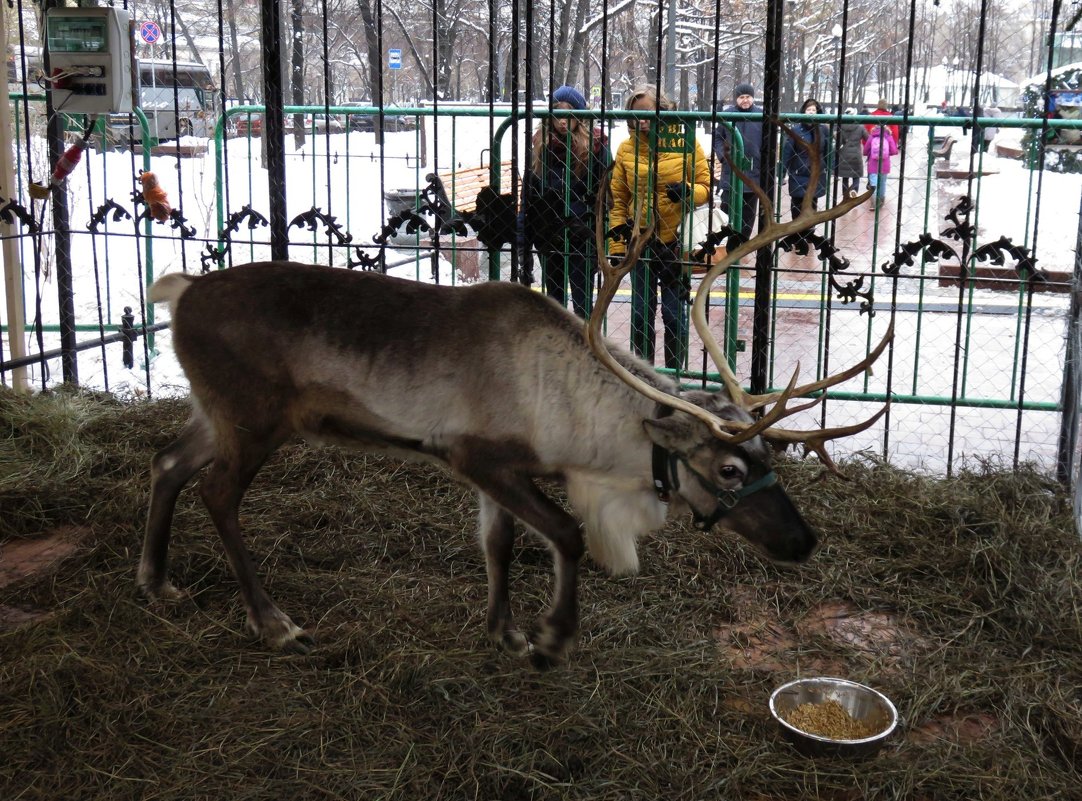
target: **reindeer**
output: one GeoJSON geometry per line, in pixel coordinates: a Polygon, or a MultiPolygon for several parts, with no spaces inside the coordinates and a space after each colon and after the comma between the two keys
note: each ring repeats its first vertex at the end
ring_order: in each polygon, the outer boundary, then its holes
{"type": "MultiPolygon", "coordinates": [[[[376,274],[287,262],[261,262],[201,276],[165,275],[150,288],[149,299],[171,305],[174,350],[191,384],[192,414],[176,441],[155,455],[138,584],[150,599],[180,597],[167,575],[168,544],[175,504],[182,488],[205,466],[200,491],[238,581],[251,630],[275,648],[306,653],[315,642],[281,610],[262,587],[241,536],[237,512],[246,489],[268,456],[292,437],[437,462],[478,492],[480,539],[488,576],[487,632],[498,645],[544,669],[565,659],[578,629],[577,575],[585,550],[614,576],[638,571],[637,540],[662,526],[667,517],[689,511],[704,530],[720,522],[781,562],[803,562],[813,554],[818,539],[776,479],[766,438],[805,443],[832,467],[824,442],[863,430],[881,416],[847,428],[798,432],[775,428],[790,399],[837,384],[866,369],[879,356],[891,334],[864,360],[840,375],[798,388],[795,374],[785,391],[761,397],[746,396],[706,325],[704,300],[713,280],[737,260],[793,230],[795,223],[770,224],[754,238],[736,247],[709,271],[694,302],[693,320],[723,379],[725,391],[680,391],[675,382],[601,336],[601,319],[622,278],[640,256],[651,232],[636,232],[621,263],[612,268],[602,259],[605,282],[588,327],[567,310],[519,284],[492,282],[462,287],[434,286],[376,274]],[[553,553],[555,581],[550,604],[531,636],[512,621],[508,583],[516,519],[541,538],[553,553]],[[561,481],[574,515],[542,492],[536,481],[545,478],[561,481]],[[751,410],[774,403],[772,410],[756,420],[751,410]]],[[[800,215],[801,228],[839,216],[867,198],[867,194],[821,212],[800,215]]]]}

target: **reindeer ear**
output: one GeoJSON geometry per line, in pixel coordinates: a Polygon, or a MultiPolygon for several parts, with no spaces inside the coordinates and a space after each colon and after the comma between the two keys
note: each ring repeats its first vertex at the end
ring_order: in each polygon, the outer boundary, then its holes
{"type": "Polygon", "coordinates": [[[648,437],[657,445],[671,451],[687,453],[696,443],[701,441],[706,429],[703,424],[685,415],[681,414],[659,419],[648,419],[643,421],[643,427],[648,437]]]}

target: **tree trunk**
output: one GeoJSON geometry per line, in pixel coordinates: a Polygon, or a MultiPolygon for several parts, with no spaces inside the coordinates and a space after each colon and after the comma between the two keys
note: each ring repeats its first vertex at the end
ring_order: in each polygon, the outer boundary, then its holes
{"type": "MultiPolygon", "coordinates": [[[[525,87],[532,89],[532,100],[542,96],[542,72],[540,66],[540,56],[543,49],[540,45],[540,41],[536,42],[532,40],[533,35],[532,26],[525,26],[524,31],[524,38],[529,38],[533,45],[529,47],[529,70],[533,86],[525,87]]],[[[532,4],[524,1],[523,5],[526,9],[526,13],[522,15],[524,23],[528,20],[537,21],[532,11],[532,4]]]]}
{"type": "MultiPolygon", "coordinates": [[[[292,103],[299,106],[305,104],[304,92],[303,7],[303,0],[291,0],[291,65],[292,103]]],[[[295,114],[293,124],[293,134],[295,145],[298,149],[305,143],[304,114],[295,114]]]]}
{"type": "MultiPolygon", "coordinates": [[[[235,6],[234,0],[226,0],[225,5],[226,20],[229,31],[229,38],[231,46],[234,90],[234,94],[239,102],[246,102],[247,98],[244,91],[243,76],[237,28],[235,6]]],[[[223,75],[223,88],[225,83],[223,75]]]]}
{"type": "Polygon", "coordinates": [[[181,32],[187,44],[187,48],[191,52],[193,60],[205,67],[207,66],[203,59],[191,33],[182,18],[179,9],[174,5],[174,17],[176,24],[181,30],[181,32]]]}
{"type": "Polygon", "coordinates": [[[573,86],[577,76],[578,68],[581,60],[583,67],[583,94],[589,98],[590,91],[586,58],[584,54],[588,34],[581,32],[589,6],[589,0],[578,0],[574,24],[573,43],[569,59],[566,81],[573,86]]]}
{"type": "Polygon", "coordinates": [[[571,82],[569,77],[571,51],[573,44],[570,27],[571,3],[565,1],[560,10],[554,28],[554,35],[556,40],[553,44],[555,51],[553,58],[553,73],[550,77],[553,88],[571,82]]]}
{"type": "Polygon", "coordinates": [[[438,99],[443,100],[457,99],[454,95],[452,84],[453,66],[456,62],[455,49],[454,45],[457,38],[455,29],[447,25],[446,0],[435,0],[435,9],[440,30],[437,35],[436,55],[437,63],[435,67],[437,82],[438,99]]]}
{"type": "MultiPolygon", "coordinates": [[[[370,104],[375,105],[383,105],[381,79],[381,71],[382,55],[380,51],[376,24],[372,6],[364,0],[358,0],[357,4],[365,30],[366,48],[368,55],[368,66],[370,89],[370,104]]],[[[377,117],[374,126],[374,138],[377,145],[383,145],[383,132],[377,117]]]]}

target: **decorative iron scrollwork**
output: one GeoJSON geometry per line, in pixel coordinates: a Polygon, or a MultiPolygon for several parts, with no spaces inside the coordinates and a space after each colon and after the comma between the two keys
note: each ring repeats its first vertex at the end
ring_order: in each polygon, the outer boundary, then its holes
{"type": "Polygon", "coordinates": [[[333,239],[337,245],[349,245],[354,238],[339,225],[335,216],[324,213],[317,207],[313,207],[308,211],[298,215],[290,222],[288,228],[305,226],[314,233],[318,230],[317,225],[322,223],[328,240],[333,239]]]}
{"type": "Polygon", "coordinates": [[[221,266],[224,262],[225,256],[232,244],[232,234],[239,232],[242,223],[247,219],[247,226],[249,230],[255,230],[257,226],[267,227],[269,223],[265,217],[246,203],[241,210],[230,215],[223,230],[219,233],[219,239],[224,240],[225,243],[220,249],[208,243],[205,250],[200,257],[202,274],[210,271],[212,264],[221,266]]]}
{"type": "Polygon", "coordinates": [[[864,276],[860,275],[842,284],[837,277],[848,270],[852,263],[846,258],[841,256],[833,241],[812,231],[802,231],[787,236],[778,241],[779,248],[802,255],[808,255],[813,248],[819,259],[827,263],[827,275],[831,286],[843,304],[853,303],[859,298],[863,299],[858,310],[860,314],[868,313],[870,317],[874,315],[874,296],[870,290],[864,290],[864,276]]]}
{"type": "Polygon", "coordinates": [[[443,229],[456,217],[456,211],[448,198],[443,182],[436,173],[430,173],[425,176],[427,184],[418,192],[422,207],[432,214],[436,222],[436,229],[442,233],[450,232],[443,229]]]}
{"type": "Polygon", "coordinates": [[[1036,267],[1037,258],[1032,255],[1028,248],[1014,244],[1010,238],[1001,235],[999,240],[978,247],[974,254],[975,258],[980,261],[986,261],[993,265],[1001,266],[1005,264],[1007,255],[1014,260],[1016,270],[1022,279],[1043,282],[1048,280],[1047,275],[1036,267]]]}
{"type": "MultiPolygon", "coordinates": [[[[956,260],[972,278],[975,273],[969,255],[976,229],[969,219],[974,207],[969,196],[962,196],[943,218],[952,224],[945,228],[941,235],[945,238],[957,241],[961,248],[961,255],[948,244],[926,232],[915,240],[899,246],[890,262],[884,263],[881,267],[882,273],[896,277],[904,266],[914,266],[916,257],[921,256],[927,261],[956,260]]],[[[1022,280],[1043,282],[1048,280],[1047,275],[1036,267],[1036,259],[1026,247],[1014,244],[1010,238],[1002,236],[997,240],[977,247],[972,253],[975,260],[998,266],[1005,265],[1008,257],[1014,262],[1014,267],[1022,280]]]]}
{"type": "Polygon", "coordinates": [[[373,242],[381,246],[386,246],[389,238],[401,232],[404,224],[406,233],[410,235],[417,235],[419,231],[424,234],[433,230],[426,219],[412,210],[405,210],[389,218],[382,227],[380,232],[373,237],[373,242]]]}
{"type": "Polygon", "coordinates": [[[196,234],[196,228],[185,225],[186,219],[178,209],[172,209],[169,216],[170,220],[170,227],[181,232],[181,239],[193,239],[196,234]]]}
{"type": "Polygon", "coordinates": [[[36,234],[40,232],[40,227],[30,211],[13,199],[9,199],[0,209],[0,219],[9,224],[14,224],[16,219],[29,234],[36,234]]]}
{"type": "Polygon", "coordinates": [[[975,229],[969,220],[969,216],[973,209],[972,200],[967,196],[962,196],[957,203],[944,218],[955,224],[941,231],[941,236],[958,241],[963,244],[971,242],[975,233],[975,229]]]}
{"type": "Polygon", "coordinates": [[[384,272],[383,262],[384,248],[380,247],[376,256],[371,256],[360,247],[354,247],[353,249],[356,254],[356,260],[347,257],[347,267],[350,269],[355,269],[359,267],[362,271],[379,272],[384,272]]]}
{"type": "Polygon", "coordinates": [[[126,219],[128,220],[132,219],[132,215],[123,207],[111,199],[107,199],[92,215],[86,229],[94,233],[101,233],[98,228],[112,212],[112,222],[119,222],[126,219]]]}
{"type": "Polygon", "coordinates": [[[900,245],[895,252],[892,260],[883,264],[880,268],[884,274],[895,276],[899,274],[902,266],[915,266],[915,257],[921,255],[929,261],[937,261],[941,259],[958,259],[957,253],[947,244],[925,232],[916,240],[900,245]]]}
{"type": "Polygon", "coordinates": [[[704,239],[698,243],[699,247],[690,254],[693,260],[702,263],[709,263],[716,252],[718,246],[724,243],[727,250],[731,251],[745,242],[749,238],[725,224],[719,229],[709,232],[704,239]]]}

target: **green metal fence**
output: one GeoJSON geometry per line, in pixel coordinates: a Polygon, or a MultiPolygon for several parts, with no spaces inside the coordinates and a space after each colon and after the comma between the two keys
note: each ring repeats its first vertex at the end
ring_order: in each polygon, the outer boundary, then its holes
{"type": "MultiPolygon", "coordinates": [[[[1021,141],[1006,132],[1078,127],[1079,121],[943,117],[853,118],[846,121],[904,124],[906,130],[902,179],[892,176],[889,200],[879,208],[863,208],[815,232],[830,246],[802,254],[779,248],[769,258],[769,297],[765,306],[755,293],[756,264],[738,264],[710,290],[710,320],[736,374],[749,382],[754,368],[750,346],[755,325],[767,324],[766,387],[784,386],[797,362],[808,381],[862,358],[894,318],[897,334],[893,346],[871,375],[842,384],[817,408],[797,416],[792,425],[842,425],[865,418],[890,398],[891,410],[879,425],[843,446],[877,457],[949,472],[968,459],[1034,460],[1052,469],[1064,447],[1063,390],[1079,203],[1060,175],[1033,169],[1041,155],[971,151],[972,126],[996,125],[1004,144],[1021,141]],[[957,139],[949,161],[938,153],[945,134],[957,139]],[[945,268],[952,266],[967,278],[961,282],[945,268]]],[[[302,141],[287,133],[287,231],[291,258],[357,268],[386,269],[422,280],[508,279],[515,268],[514,246],[487,247],[473,228],[452,226],[444,233],[407,229],[432,198],[432,176],[444,175],[444,197],[454,211],[464,191],[453,178],[481,168],[499,195],[518,194],[527,135],[548,110],[535,108],[527,122],[520,107],[448,107],[288,106],[284,114],[309,120],[302,141]],[[391,197],[412,205],[393,243],[386,233],[391,197]],[[380,144],[373,129],[382,110],[385,130],[380,144]],[[472,276],[462,272],[467,261],[477,266],[472,276]]],[[[138,325],[155,323],[141,291],[156,273],[178,269],[197,271],[270,257],[270,197],[261,137],[251,130],[238,136],[236,122],[264,113],[263,106],[247,105],[228,109],[204,155],[152,150],[90,150],[71,185],[77,271],[93,276],[95,300],[78,313],[77,331],[113,334],[125,305],[135,308],[138,325]],[[157,172],[177,215],[164,225],[141,216],[137,177],[145,169],[157,172]]],[[[56,324],[46,280],[38,302],[32,291],[23,299],[32,322],[39,306],[42,348],[48,352],[56,324]]],[[[717,376],[694,332],[682,381],[714,383],[717,376]]],[[[584,112],[615,146],[631,112],[584,112]]],[[[623,291],[610,311],[606,330],[616,340],[628,340],[628,294],[623,291]]],[[[163,361],[144,342],[144,355],[134,370],[150,392],[162,392],[155,375],[163,361]]],[[[729,120],[725,114],[672,112],[701,136],[729,120]]],[[[21,148],[17,161],[20,186],[44,173],[44,161],[21,148]]],[[[18,233],[27,264],[56,231],[26,232],[18,233]]],[[[813,120],[827,125],[833,138],[839,116],[781,115],[787,125],[813,120]]],[[[784,174],[772,189],[776,215],[788,216],[784,174]]],[[[35,220],[42,212],[20,194],[24,206],[35,220]]],[[[827,203],[839,197],[831,174],[827,203]]],[[[162,384],[181,380],[163,367],[162,384]]]]}

